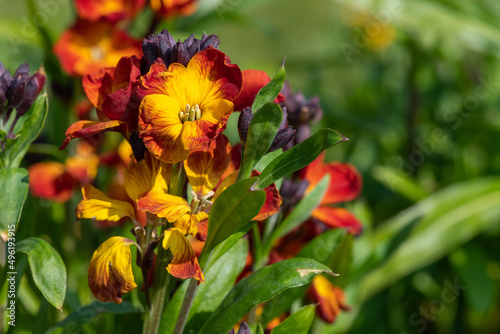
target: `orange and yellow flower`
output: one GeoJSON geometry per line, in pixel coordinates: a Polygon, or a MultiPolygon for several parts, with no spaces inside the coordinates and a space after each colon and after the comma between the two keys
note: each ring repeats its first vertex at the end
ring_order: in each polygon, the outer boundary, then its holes
{"type": "Polygon", "coordinates": [[[28,170],[30,177],[30,188],[34,196],[47,199],[54,200],[58,202],[65,202],[71,198],[73,189],[83,184],[90,183],[95,179],[100,159],[95,153],[95,148],[89,143],[85,141],[81,141],[76,147],[76,155],[67,158],[64,164],[59,162],[42,162],[31,165],[28,170]]]}
{"type": "Polygon", "coordinates": [[[135,244],[134,241],[121,237],[112,237],[104,242],[94,253],[89,266],[88,275],[89,286],[93,294],[99,301],[106,302],[114,302],[119,305],[122,301],[121,295],[131,291],[137,287],[132,271],[130,245],[135,244]]]}
{"type": "Polygon", "coordinates": [[[101,19],[106,21],[115,23],[121,20],[132,19],[142,10],[146,3],[146,0],[75,0],[75,6],[79,17],[91,21],[97,21],[101,19]]]}
{"type": "Polygon", "coordinates": [[[178,16],[187,16],[193,14],[197,7],[196,0],[151,0],[150,3],[151,7],[155,12],[159,16],[163,18],[167,19],[178,16]]]}
{"type": "Polygon", "coordinates": [[[355,216],[346,209],[339,207],[333,207],[332,205],[352,200],[358,197],[361,191],[362,185],[362,179],[355,167],[347,163],[334,162],[328,163],[323,163],[324,154],[322,154],[303,170],[301,174],[302,178],[306,179],[309,183],[306,193],[310,192],[319,182],[325,175],[330,174],[330,183],[327,192],[323,198],[320,206],[312,212],[312,217],[316,218],[330,227],[347,229],[351,233],[356,234],[362,231],[362,226],[355,216]]]}
{"type": "Polygon", "coordinates": [[[199,149],[218,136],[225,128],[227,121],[233,110],[233,100],[238,96],[241,85],[241,73],[237,65],[231,65],[225,54],[215,49],[210,48],[197,53],[191,60],[186,67],[177,63],[171,64],[167,70],[163,64],[154,64],[147,75],[140,79],[145,96],[139,108],[139,121],[140,135],[149,151],[160,160],[171,163],[179,162],[187,158],[191,150],[199,149]]]}
{"type": "Polygon", "coordinates": [[[77,20],[74,26],[64,32],[54,46],[54,52],[58,58],[64,71],[71,75],[82,77],[88,73],[92,73],[104,67],[108,67],[115,66],[122,57],[134,55],[141,56],[142,53],[141,42],[132,38],[124,32],[118,29],[111,23],[103,21],[95,22],[91,22],[83,20],[77,20]]]}
{"type": "Polygon", "coordinates": [[[321,319],[328,323],[333,323],[341,312],[341,310],[348,311],[351,309],[345,304],[345,296],[343,290],[339,287],[332,284],[328,279],[321,275],[317,275],[313,280],[311,287],[308,291],[308,295],[314,302],[318,303],[316,310],[317,313],[321,319]]]}

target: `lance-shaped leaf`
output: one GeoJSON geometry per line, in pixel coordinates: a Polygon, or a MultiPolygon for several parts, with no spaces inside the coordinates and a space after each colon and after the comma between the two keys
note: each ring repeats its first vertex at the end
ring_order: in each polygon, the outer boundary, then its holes
{"type": "Polygon", "coordinates": [[[19,166],[31,143],[36,139],[44,125],[47,116],[48,104],[47,94],[44,93],[39,95],[32,106],[25,115],[21,116],[14,129],[14,133],[18,135],[16,139],[8,140],[5,150],[2,153],[2,158],[4,166],[17,167],[19,166]]]}
{"type": "Polygon", "coordinates": [[[316,305],[307,305],[302,308],[290,316],[272,330],[270,334],[286,334],[290,333],[299,334],[307,334],[313,322],[314,318],[316,305]]]}
{"type": "Polygon", "coordinates": [[[282,65],[273,78],[267,85],[261,88],[255,98],[251,108],[253,113],[257,112],[261,108],[267,103],[273,101],[278,95],[283,87],[285,80],[286,75],[284,65],[284,59],[282,65]]]}
{"type": "Polygon", "coordinates": [[[331,129],[322,129],[315,134],[298,145],[293,147],[270,163],[262,172],[259,178],[258,188],[262,189],[285,176],[304,167],[316,159],[322,151],[338,143],[349,139],[347,139],[339,133],[331,129]]]}
{"type": "Polygon", "coordinates": [[[53,333],[58,328],[64,328],[67,333],[80,331],[82,325],[92,320],[101,313],[120,314],[143,313],[142,309],[135,306],[130,302],[125,301],[120,304],[99,302],[101,301],[96,301],[88,305],[79,308],[69,315],[63,320],[59,322],[47,331],[46,333],[53,333]]]}
{"type": "Polygon", "coordinates": [[[314,277],[321,273],[326,273],[333,274],[326,266],[312,259],[298,258],[281,261],[269,266],[264,267],[238,282],[235,287],[231,290],[211,316],[205,323],[199,332],[205,334],[226,333],[230,330],[250,311],[257,305],[267,301],[282,292],[288,289],[305,285],[311,282],[314,277]]]}
{"type": "Polygon", "coordinates": [[[29,178],[27,170],[22,168],[7,168],[5,169],[0,169],[0,233],[5,232],[8,230],[16,230],[21,215],[22,209],[28,193],[29,183],[29,178]]]}
{"type": "Polygon", "coordinates": [[[17,243],[16,248],[17,252],[22,252],[27,254],[34,282],[40,290],[45,298],[57,309],[62,310],[62,306],[64,301],[66,290],[66,269],[64,263],[59,255],[49,243],[39,238],[28,238],[17,243]]]}
{"type": "Polygon", "coordinates": [[[249,126],[248,133],[243,152],[242,166],[240,170],[240,179],[249,177],[252,171],[260,160],[266,153],[270,147],[279,129],[282,119],[282,111],[279,105],[272,103],[266,103],[254,116],[249,126]]]}
{"type": "Polygon", "coordinates": [[[208,230],[206,242],[200,257],[200,264],[203,268],[211,251],[219,244],[246,225],[258,214],[265,201],[265,192],[258,190],[255,191],[250,189],[256,182],[258,178],[248,178],[240,181],[226,188],[215,201],[210,211],[208,222],[208,230]]]}

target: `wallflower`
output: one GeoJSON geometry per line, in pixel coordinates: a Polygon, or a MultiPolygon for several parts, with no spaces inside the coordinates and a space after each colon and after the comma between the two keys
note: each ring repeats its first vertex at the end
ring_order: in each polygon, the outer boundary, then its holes
{"type": "Polygon", "coordinates": [[[335,322],[336,318],[341,312],[341,310],[348,311],[351,309],[345,304],[345,296],[343,290],[339,287],[332,284],[328,279],[321,275],[317,275],[313,280],[311,287],[308,291],[309,297],[316,303],[318,303],[316,310],[321,319],[328,323],[332,323],[335,322]]]}
{"type": "Polygon", "coordinates": [[[92,21],[97,21],[101,19],[113,23],[127,19],[129,20],[135,17],[143,8],[146,2],[145,0],[75,0],[75,6],[79,17],[92,21]]]}
{"type": "Polygon", "coordinates": [[[186,16],[191,15],[195,11],[197,7],[196,0],[151,0],[150,3],[151,7],[156,13],[159,16],[166,19],[171,18],[177,16],[186,16]]]}
{"type": "Polygon", "coordinates": [[[215,138],[224,130],[228,119],[233,110],[233,100],[239,93],[241,85],[241,73],[237,65],[231,65],[228,58],[221,52],[215,49],[206,49],[196,54],[185,68],[182,64],[173,63],[167,70],[163,64],[154,64],[147,75],[141,78],[141,84],[146,95],[141,104],[139,118],[140,135],[149,151],[159,159],[166,162],[175,163],[186,159],[190,151],[202,147],[215,138]]]}
{"type": "Polygon", "coordinates": [[[88,73],[92,73],[104,67],[115,66],[122,56],[141,55],[141,42],[136,40],[129,36],[124,32],[117,29],[113,24],[103,21],[95,22],[91,22],[79,19],[72,27],[64,32],[54,46],[54,52],[58,58],[64,71],[71,75],[82,77],[88,73]]]}
{"type": "Polygon", "coordinates": [[[323,198],[320,206],[312,212],[312,216],[330,227],[339,228],[346,228],[351,233],[356,234],[362,231],[362,226],[355,216],[345,209],[340,207],[333,207],[332,205],[355,199],[359,195],[362,185],[362,180],[360,175],[355,168],[351,164],[337,162],[323,163],[324,154],[321,154],[316,160],[302,170],[301,177],[308,181],[309,183],[306,193],[310,192],[326,174],[330,174],[330,182],[328,190],[323,198]]]}
{"type": "Polygon", "coordinates": [[[121,237],[112,237],[104,242],[94,253],[90,262],[88,273],[89,286],[94,296],[99,300],[103,302],[114,302],[119,305],[122,301],[121,295],[131,291],[137,287],[132,273],[130,245],[135,244],[134,241],[121,237]]]}
{"type": "Polygon", "coordinates": [[[90,183],[95,179],[99,162],[99,157],[95,154],[95,150],[93,146],[87,142],[81,141],[76,147],[76,155],[67,158],[64,164],[59,162],[53,162],[55,161],[35,163],[28,168],[30,179],[29,183],[31,192],[34,196],[57,201],[58,202],[66,202],[71,198],[73,189],[83,184],[90,183]]]}

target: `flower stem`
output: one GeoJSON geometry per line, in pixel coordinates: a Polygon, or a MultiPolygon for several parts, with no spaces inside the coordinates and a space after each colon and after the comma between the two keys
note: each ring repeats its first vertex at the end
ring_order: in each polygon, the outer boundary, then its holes
{"type": "Polygon", "coordinates": [[[185,296],[178,318],[174,329],[173,334],[182,334],[186,323],[189,312],[198,286],[198,281],[195,279],[191,279],[190,283],[185,296]]]}
{"type": "Polygon", "coordinates": [[[143,331],[144,334],[154,334],[158,333],[166,296],[168,281],[170,276],[165,268],[169,263],[171,259],[171,255],[161,247],[159,247],[157,259],[155,267],[153,283],[151,287],[151,308],[147,314],[144,324],[143,331]]]}

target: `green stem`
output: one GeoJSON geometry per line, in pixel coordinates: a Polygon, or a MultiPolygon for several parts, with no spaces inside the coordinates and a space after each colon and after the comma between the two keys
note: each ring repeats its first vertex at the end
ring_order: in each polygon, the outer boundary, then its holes
{"type": "Polygon", "coordinates": [[[190,283],[185,296],[178,318],[174,329],[173,334],[182,334],[185,326],[190,309],[198,286],[198,281],[195,279],[191,279],[190,283]]]}
{"type": "Polygon", "coordinates": [[[167,271],[166,268],[171,259],[171,255],[160,246],[158,252],[157,260],[155,266],[153,283],[151,287],[151,308],[147,314],[144,324],[143,331],[144,334],[154,334],[158,333],[164,306],[167,294],[168,281],[170,276],[167,271]]]}

